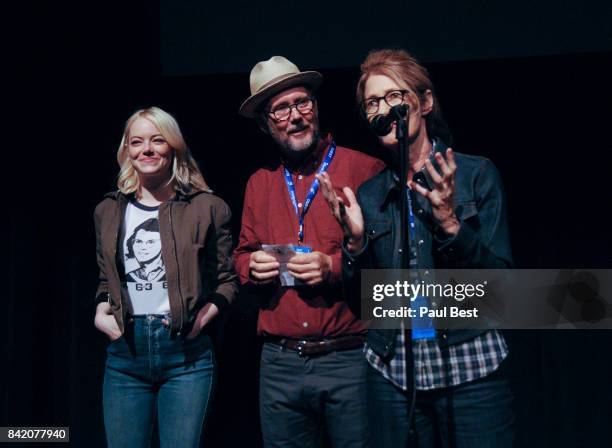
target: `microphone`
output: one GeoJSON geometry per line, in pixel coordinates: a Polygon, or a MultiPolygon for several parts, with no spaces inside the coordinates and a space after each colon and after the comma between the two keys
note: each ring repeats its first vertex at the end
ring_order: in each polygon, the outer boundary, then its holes
{"type": "Polygon", "coordinates": [[[406,115],[407,111],[407,106],[404,104],[391,107],[387,115],[382,115],[380,114],[374,117],[370,124],[373,131],[376,135],[381,136],[387,135],[391,130],[392,124],[399,119],[403,119],[406,115]]]}

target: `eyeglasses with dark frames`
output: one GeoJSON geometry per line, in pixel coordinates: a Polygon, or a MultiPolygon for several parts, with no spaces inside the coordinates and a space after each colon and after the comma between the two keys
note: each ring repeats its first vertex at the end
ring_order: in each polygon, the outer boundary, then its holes
{"type": "Polygon", "coordinates": [[[272,110],[268,111],[268,115],[277,121],[285,121],[289,119],[291,115],[291,109],[296,108],[299,113],[303,115],[309,113],[313,110],[314,104],[314,97],[307,97],[301,99],[290,105],[283,105],[276,108],[272,110]]]}
{"type": "Polygon", "coordinates": [[[367,115],[376,114],[379,110],[381,100],[384,100],[386,104],[390,107],[398,106],[405,102],[405,95],[411,91],[407,90],[402,90],[398,89],[387,92],[384,96],[378,97],[374,97],[363,100],[361,104],[362,109],[367,115]]]}

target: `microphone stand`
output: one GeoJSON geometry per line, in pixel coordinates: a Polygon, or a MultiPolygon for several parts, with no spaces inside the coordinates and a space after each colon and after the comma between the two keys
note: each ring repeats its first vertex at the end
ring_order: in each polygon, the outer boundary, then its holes
{"type": "MultiPolygon", "coordinates": [[[[401,227],[400,232],[401,240],[400,269],[409,269],[409,263],[410,243],[408,235],[408,190],[406,184],[409,165],[409,153],[408,136],[409,127],[408,122],[405,118],[409,111],[409,106],[405,104],[398,108],[393,108],[392,114],[395,118],[396,128],[396,138],[398,143],[400,190],[400,219],[401,227]]],[[[412,422],[416,397],[416,386],[413,372],[412,381],[412,395],[409,410],[408,420],[411,427],[412,422]]],[[[405,339],[406,349],[406,354],[411,352],[412,339],[409,337],[405,339]]]]}
{"type": "Polygon", "coordinates": [[[409,148],[407,143],[408,135],[408,124],[405,118],[408,113],[408,106],[404,104],[403,107],[392,108],[391,112],[395,118],[396,128],[396,138],[398,142],[399,169],[400,187],[400,207],[401,227],[400,231],[401,239],[401,263],[400,265],[401,269],[409,269],[408,208],[408,201],[406,184],[409,165],[408,158],[409,160],[409,148]]]}

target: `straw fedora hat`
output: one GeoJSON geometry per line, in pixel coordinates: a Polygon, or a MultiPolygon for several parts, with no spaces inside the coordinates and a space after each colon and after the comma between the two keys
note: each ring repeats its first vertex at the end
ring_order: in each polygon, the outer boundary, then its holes
{"type": "Polygon", "coordinates": [[[299,85],[305,85],[315,89],[319,86],[323,79],[322,75],[318,72],[314,71],[307,71],[301,72],[297,66],[283,56],[274,56],[266,61],[261,61],[256,64],[251,71],[250,76],[250,86],[251,96],[244,101],[240,107],[239,113],[246,117],[253,118],[257,110],[261,104],[272,96],[291,87],[299,85]]]}

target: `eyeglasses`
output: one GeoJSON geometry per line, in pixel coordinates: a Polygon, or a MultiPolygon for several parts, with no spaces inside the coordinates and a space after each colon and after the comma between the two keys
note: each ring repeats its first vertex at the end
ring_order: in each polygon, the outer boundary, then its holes
{"type": "Polygon", "coordinates": [[[369,98],[361,102],[362,111],[369,115],[377,113],[379,110],[381,100],[384,100],[386,104],[390,107],[398,106],[404,103],[404,99],[409,90],[393,90],[388,92],[384,96],[378,97],[369,98]]]}
{"type": "Polygon", "coordinates": [[[305,114],[309,113],[313,110],[314,104],[314,98],[310,97],[306,97],[297,101],[293,104],[289,105],[283,105],[269,111],[268,114],[277,121],[285,121],[289,119],[291,115],[291,109],[295,107],[300,114],[305,114]]]}
{"type": "Polygon", "coordinates": [[[155,246],[158,242],[159,244],[160,239],[153,239],[147,240],[136,239],[133,243],[134,246],[143,246],[149,248],[155,246]]]}

